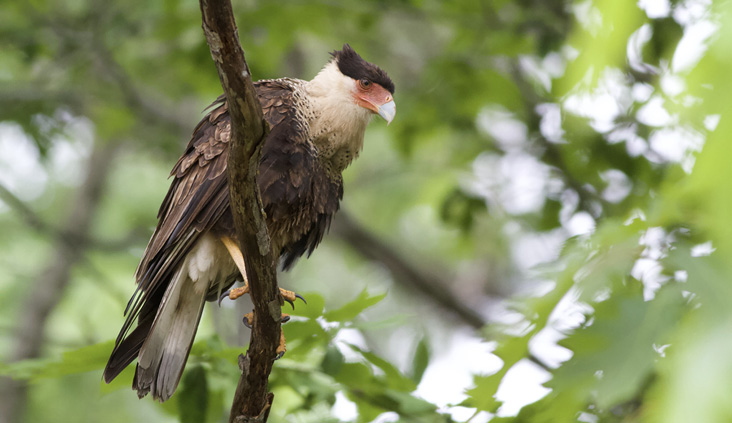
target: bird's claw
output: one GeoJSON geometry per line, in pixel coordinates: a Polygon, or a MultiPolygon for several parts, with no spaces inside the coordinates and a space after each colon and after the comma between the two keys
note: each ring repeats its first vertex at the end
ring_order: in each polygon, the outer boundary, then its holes
{"type": "MultiPolygon", "coordinates": [[[[301,300],[306,304],[307,304],[304,298],[300,295],[288,290],[280,289],[280,292],[284,301],[288,301],[294,310],[294,302],[297,298],[301,300]]],[[[276,350],[275,360],[279,359],[284,355],[286,350],[284,332],[281,330],[280,337],[280,343],[276,350]]],[[[243,323],[247,328],[251,329],[254,324],[254,311],[248,313],[243,316],[243,323]]],[[[243,295],[242,291],[247,290],[244,293],[248,292],[248,287],[236,288],[230,291],[240,290],[236,293],[228,291],[221,298],[222,299],[228,295],[232,300],[239,296],[243,295]]],[[[290,321],[291,317],[289,314],[281,313],[281,324],[290,321]]]]}
{"type": "MultiPolygon", "coordinates": [[[[280,359],[284,354],[286,350],[284,333],[281,329],[279,346],[277,347],[276,352],[275,360],[280,359]]],[[[251,329],[254,323],[254,311],[248,313],[243,316],[243,323],[247,328],[251,329]]],[[[291,319],[291,315],[282,313],[281,318],[281,323],[286,323],[291,319]]]]}
{"type": "MultiPolygon", "coordinates": [[[[243,319],[243,323],[247,328],[251,329],[254,323],[254,312],[251,312],[244,315],[242,321],[243,319]]],[[[286,323],[291,320],[291,316],[288,314],[283,313],[281,316],[281,323],[286,323]]]]}
{"type": "Polygon", "coordinates": [[[251,329],[253,325],[254,321],[254,314],[255,313],[251,312],[246,314],[243,317],[243,323],[247,328],[251,329]]]}
{"type": "Polygon", "coordinates": [[[300,295],[292,291],[287,290],[280,288],[280,293],[284,301],[290,304],[293,310],[294,308],[295,310],[294,302],[298,299],[302,300],[306,305],[307,303],[304,298],[300,295]]]}
{"type": "Polygon", "coordinates": [[[227,290],[226,292],[222,293],[217,302],[218,306],[220,307],[222,302],[224,298],[228,297],[230,294],[231,290],[227,290]]]}
{"type": "Polygon", "coordinates": [[[231,300],[235,300],[244,295],[249,293],[249,287],[250,286],[246,285],[242,287],[233,288],[228,290],[221,295],[218,300],[219,307],[224,298],[230,298],[231,300]]]}
{"type": "MultiPolygon", "coordinates": [[[[286,345],[285,340],[284,331],[280,330],[280,341],[278,346],[276,350],[276,353],[275,360],[279,360],[285,353],[286,349],[286,345]]],[[[285,322],[289,320],[290,316],[286,314],[282,314],[282,321],[285,322]]]]}

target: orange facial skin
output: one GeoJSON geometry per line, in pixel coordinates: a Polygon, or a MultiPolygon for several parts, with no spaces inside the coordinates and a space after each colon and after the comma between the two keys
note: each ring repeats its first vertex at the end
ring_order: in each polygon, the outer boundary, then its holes
{"type": "Polygon", "coordinates": [[[379,114],[379,108],[385,104],[393,101],[393,97],[391,93],[380,85],[372,82],[366,79],[362,79],[356,82],[356,91],[354,96],[358,105],[379,114]]]}

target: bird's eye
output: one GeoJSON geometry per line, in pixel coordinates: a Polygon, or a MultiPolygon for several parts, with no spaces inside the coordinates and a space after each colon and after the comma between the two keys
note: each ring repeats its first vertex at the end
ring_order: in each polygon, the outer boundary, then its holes
{"type": "Polygon", "coordinates": [[[371,80],[370,82],[369,80],[364,78],[359,81],[360,86],[362,89],[366,89],[370,88],[371,84],[371,80]]]}

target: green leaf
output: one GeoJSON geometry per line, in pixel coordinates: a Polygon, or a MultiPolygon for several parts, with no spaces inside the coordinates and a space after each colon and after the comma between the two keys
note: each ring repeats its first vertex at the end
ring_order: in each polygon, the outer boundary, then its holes
{"type": "Polygon", "coordinates": [[[521,421],[538,422],[564,421],[575,418],[579,413],[590,411],[587,404],[593,404],[592,412],[602,415],[642,395],[647,383],[654,377],[657,364],[661,357],[654,347],[666,344],[670,341],[670,335],[686,306],[678,284],[668,285],[659,290],[653,300],[644,302],[639,282],[616,287],[612,297],[596,305],[590,324],[579,329],[558,344],[573,351],[573,357],[555,371],[553,379],[545,384],[553,390],[545,398],[521,410],[521,421]]]}
{"type": "Polygon", "coordinates": [[[354,388],[365,387],[375,382],[372,373],[368,366],[363,363],[350,363],[346,362],[341,365],[338,374],[333,375],[337,382],[341,383],[345,386],[354,388]]]}
{"type": "Polygon", "coordinates": [[[366,289],[364,289],[357,298],[338,309],[326,312],[323,316],[328,320],[334,322],[345,322],[353,320],[356,316],[366,309],[376,304],[385,298],[386,293],[373,296],[369,295],[366,289]]]}
{"type": "Polygon", "coordinates": [[[461,404],[470,407],[474,407],[482,411],[487,411],[495,413],[502,403],[496,399],[495,395],[502,380],[505,375],[510,368],[519,361],[527,356],[528,350],[528,342],[531,336],[527,335],[522,337],[508,337],[499,344],[494,353],[502,359],[504,363],[502,368],[495,373],[487,376],[480,375],[476,375],[473,381],[475,386],[466,391],[468,398],[461,404]]]}
{"type": "Polygon", "coordinates": [[[304,362],[308,356],[315,350],[320,350],[325,348],[335,334],[325,331],[316,320],[309,319],[302,321],[291,321],[282,325],[287,343],[287,350],[286,357],[304,362]]]}
{"type": "Polygon", "coordinates": [[[410,392],[416,389],[416,383],[410,379],[406,377],[397,369],[392,364],[375,354],[364,350],[352,344],[348,344],[350,348],[359,353],[372,364],[373,364],[384,372],[384,376],[388,387],[401,391],[405,391],[410,392]]]}
{"type": "Polygon", "coordinates": [[[434,404],[404,392],[389,389],[385,391],[387,396],[396,402],[396,411],[400,414],[408,416],[430,415],[434,414],[437,408],[434,404]]]}
{"type": "Polygon", "coordinates": [[[573,357],[556,371],[554,379],[546,385],[558,392],[576,392],[587,400],[590,391],[594,391],[596,398],[593,402],[603,409],[632,399],[652,374],[659,356],[653,345],[663,345],[669,341],[668,332],[675,327],[685,306],[685,302],[677,286],[667,286],[660,290],[652,301],[644,301],[639,283],[634,283],[636,287],[628,286],[625,292],[618,292],[612,298],[597,305],[592,325],[578,331],[560,343],[574,352],[573,357]]]}
{"type": "Polygon", "coordinates": [[[429,345],[427,341],[427,337],[423,337],[417,345],[414,354],[412,361],[411,378],[417,384],[421,381],[425,371],[429,363],[430,353],[429,345]]]}
{"type": "Polygon", "coordinates": [[[181,383],[176,394],[181,423],[204,423],[206,420],[208,405],[209,393],[206,375],[206,369],[202,366],[198,365],[186,370],[181,383]]]}
{"type": "Polygon", "coordinates": [[[299,301],[295,302],[295,308],[288,312],[293,316],[300,316],[315,319],[323,315],[324,305],[325,304],[323,296],[314,292],[307,293],[300,293],[306,299],[307,303],[306,305],[299,301]]]}
{"type": "Polygon", "coordinates": [[[105,367],[110,354],[114,346],[114,341],[107,341],[63,353],[61,359],[31,359],[3,365],[0,368],[0,375],[9,376],[15,379],[28,379],[33,380],[43,378],[57,378],[66,375],[88,372],[94,370],[100,370],[105,367]]]}
{"type": "Polygon", "coordinates": [[[324,373],[330,375],[336,375],[340,370],[344,362],[344,358],[342,354],[337,347],[330,346],[326,352],[320,367],[322,368],[324,373]]]}
{"type": "Polygon", "coordinates": [[[189,359],[194,357],[199,360],[205,362],[212,362],[216,359],[222,359],[233,365],[238,366],[238,356],[246,352],[247,346],[228,346],[219,337],[215,335],[210,337],[196,341],[193,345],[190,352],[189,359]]]}
{"type": "Polygon", "coordinates": [[[121,389],[130,389],[132,385],[132,382],[135,371],[135,364],[128,366],[112,381],[108,384],[101,380],[100,381],[100,393],[105,394],[117,391],[121,389]]]}

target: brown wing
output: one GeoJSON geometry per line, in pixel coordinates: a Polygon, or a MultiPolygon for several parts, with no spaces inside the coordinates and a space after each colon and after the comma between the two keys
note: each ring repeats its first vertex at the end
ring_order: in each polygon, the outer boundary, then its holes
{"type": "MultiPolygon", "coordinates": [[[[198,124],[184,153],[171,171],[172,183],[158,213],[159,222],[150,240],[135,274],[138,285],[125,310],[126,319],[117,339],[115,348],[105,371],[105,380],[111,380],[135,358],[151,327],[161,299],[175,271],[202,233],[212,228],[228,211],[229,201],[226,171],[230,136],[230,120],[224,96],[220,96],[210,107],[216,107],[198,124]],[[138,325],[133,332],[129,332],[136,320],[138,325]]],[[[273,81],[264,81],[255,84],[265,116],[272,128],[276,128],[283,120],[291,106],[292,91],[288,83],[273,81]]]]}

